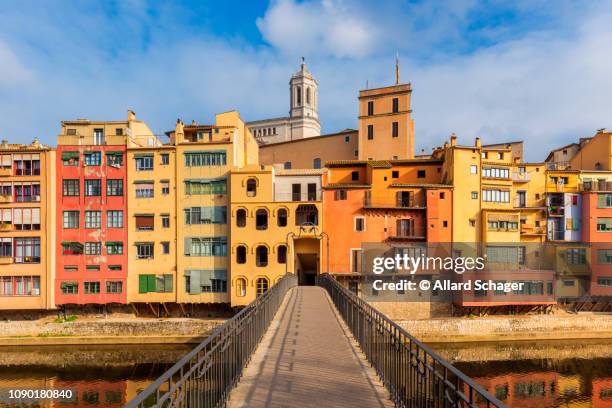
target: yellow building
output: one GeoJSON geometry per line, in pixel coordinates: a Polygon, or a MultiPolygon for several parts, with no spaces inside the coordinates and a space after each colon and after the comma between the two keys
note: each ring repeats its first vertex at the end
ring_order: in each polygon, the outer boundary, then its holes
{"type": "Polygon", "coordinates": [[[128,303],[148,303],[155,314],[161,314],[160,306],[168,307],[164,304],[176,302],[177,272],[176,266],[177,258],[177,223],[183,219],[177,217],[176,204],[176,154],[174,145],[164,144],[145,126],[133,131],[128,141],[127,152],[128,175],[127,180],[128,212],[126,219],[128,230],[128,303]]]}
{"type": "Polygon", "coordinates": [[[55,151],[35,140],[31,145],[9,144],[4,140],[0,145],[0,310],[49,309],[54,308],[55,232],[55,151]]]}
{"type": "Polygon", "coordinates": [[[216,125],[199,125],[194,123],[186,126],[179,120],[174,131],[168,133],[170,140],[176,151],[176,170],[175,174],[176,186],[176,252],[177,256],[176,269],[176,299],[179,304],[210,303],[228,303],[229,262],[228,258],[229,238],[228,217],[230,168],[234,166],[239,167],[258,163],[258,147],[256,141],[245,126],[237,112],[227,112],[216,116],[216,125]]]}
{"type": "Polygon", "coordinates": [[[271,166],[247,166],[232,169],[231,176],[231,302],[232,306],[248,304],[270,287],[287,272],[296,274],[302,283],[314,283],[315,275],[322,272],[322,260],[324,236],[322,235],[321,170],[277,170],[271,166]]]}

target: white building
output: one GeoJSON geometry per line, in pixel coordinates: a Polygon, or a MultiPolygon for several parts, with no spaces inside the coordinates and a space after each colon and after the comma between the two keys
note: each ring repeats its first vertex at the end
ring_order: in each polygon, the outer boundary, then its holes
{"type": "Polygon", "coordinates": [[[290,97],[290,108],[288,117],[283,117],[253,121],[246,124],[260,145],[287,141],[311,137],[320,135],[320,124],[318,114],[318,86],[317,82],[307,68],[303,58],[300,70],[292,76],[289,83],[290,97]]]}

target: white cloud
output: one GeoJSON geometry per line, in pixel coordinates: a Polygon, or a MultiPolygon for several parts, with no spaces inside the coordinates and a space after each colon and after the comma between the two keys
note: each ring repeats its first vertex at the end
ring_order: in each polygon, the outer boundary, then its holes
{"type": "Polygon", "coordinates": [[[286,53],[293,55],[300,52],[308,54],[319,54],[342,58],[359,58],[369,55],[375,46],[379,37],[379,31],[374,24],[345,3],[338,1],[329,0],[298,3],[293,0],[278,0],[268,9],[263,17],[257,20],[257,25],[263,36],[273,46],[286,53]]]}
{"type": "Polygon", "coordinates": [[[3,87],[16,87],[28,82],[33,79],[33,75],[32,71],[22,64],[22,63],[9,46],[0,40],[0,89],[3,87]]]}

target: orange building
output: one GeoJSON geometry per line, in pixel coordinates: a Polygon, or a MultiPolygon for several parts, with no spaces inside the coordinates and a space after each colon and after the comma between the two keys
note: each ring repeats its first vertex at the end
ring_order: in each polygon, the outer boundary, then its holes
{"type": "MultiPolygon", "coordinates": [[[[591,262],[590,275],[585,276],[584,286],[589,289],[590,296],[612,296],[612,191],[600,191],[596,183],[595,183],[582,193],[582,218],[583,222],[582,235],[582,240],[591,244],[590,252],[591,262]]],[[[609,183],[603,183],[601,187],[605,189],[609,183]]]]}

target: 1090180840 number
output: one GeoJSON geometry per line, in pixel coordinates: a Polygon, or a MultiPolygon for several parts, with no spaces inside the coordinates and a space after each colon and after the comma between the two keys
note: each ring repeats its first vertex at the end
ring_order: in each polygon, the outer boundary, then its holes
{"type": "Polygon", "coordinates": [[[9,389],[8,392],[9,399],[19,400],[24,399],[32,400],[51,399],[71,399],[74,391],[67,389],[9,389]]]}

